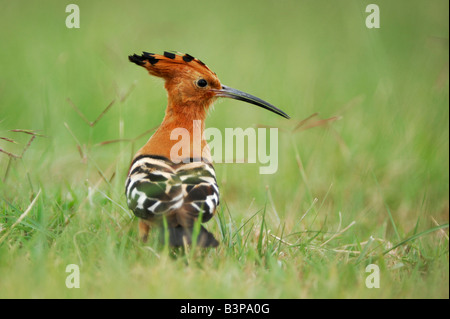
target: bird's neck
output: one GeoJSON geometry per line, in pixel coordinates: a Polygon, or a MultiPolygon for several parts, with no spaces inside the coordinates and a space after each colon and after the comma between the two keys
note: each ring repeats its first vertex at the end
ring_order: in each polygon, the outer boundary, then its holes
{"type": "Polygon", "coordinates": [[[205,159],[211,162],[211,157],[208,145],[204,137],[205,122],[207,107],[197,105],[185,104],[174,104],[169,97],[169,103],[166,110],[165,116],[161,124],[157,130],[148,141],[139,151],[135,156],[144,155],[154,155],[163,156],[175,162],[184,161],[188,158],[201,159],[205,159]]]}

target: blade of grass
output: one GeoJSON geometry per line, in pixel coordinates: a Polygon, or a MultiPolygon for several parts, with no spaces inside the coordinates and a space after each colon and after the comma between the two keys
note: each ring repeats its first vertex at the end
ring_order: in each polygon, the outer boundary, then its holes
{"type": "Polygon", "coordinates": [[[404,245],[406,243],[419,238],[428,234],[434,232],[438,230],[444,229],[449,227],[449,223],[448,223],[428,229],[412,236],[398,243],[392,247],[386,250],[382,253],[382,255],[386,255],[386,254],[400,246],[404,245]]]}
{"type": "Polygon", "coordinates": [[[40,188],[37,194],[26,210],[24,211],[16,221],[5,233],[0,239],[0,244],[2,243],[9,234],[17,225],[21,223],[24,218],[28,215],[32,208],[35,204],[41,193],[41,189],[40,188]]]}
{"type": "MultiPolygon", "coordinates": [[[[388,213],[389,218],[393,228],[398,240],[401,240],[401,237],[398,231],[397,227],[390,209],[386,202],[385,202],[383,197],[383,202],[388,213]]],[[[381,194],[381,188],[379,184],[378,180],[373,171],[372,170],[372,175],[378,188],[381,194]]]]}
{"type": "Polygon", "coordinates": [[[366,255],[369,250],[369,249],[371,245],[374,240],[373,236],[370,236],[370,237],[366,244],[361,252],[361,253],[355,263],[358,264],[359,264],[366,255]]]}

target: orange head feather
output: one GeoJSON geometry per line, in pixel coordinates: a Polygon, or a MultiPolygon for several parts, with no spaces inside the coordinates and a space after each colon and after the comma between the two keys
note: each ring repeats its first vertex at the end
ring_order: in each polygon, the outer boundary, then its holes
{"type": "MultiPolygon", "coordinates": [[[[289,118],[286,113],[267,102],[247,93],[222,85],[216,74],[207,67],[204,63],[188,54],[178,54],[167,52],[161,55],[145,52],[140,56],[135,54],[128,57],[130,61],[147,69],[150,74],[165,79],[165,87],[168,92],[168,104],[165,117],[162,124],[149,141],[137,154],[146,154],[161,155],[167,157],[175,141],[170,140],[170,133],[174,128],[181,127],[192,133],[194,120],[200,120],[202,125],[201,130],[203,134],[205,120],[207,110],[217,97],[223,97],[236,99],[262,107],[284,117],[289,118]]],[[[203,149],[207,142],[202,138],[201,144],[203,149]]],[[[198,151],[194,150],[194,155],[198,155],[198,151]]]]}
{"type": "Polygon", "coordinates": [[[287,114],[269,103],[249,94],[226,86],[221,84],[216,74],[209,69],[204,63],[188,54],[178,54],[167,52],[162,55],[144,52],[141,56],[135,54],[129,57],[130,61],[146,68],[150,74],[164,79],[166,88],[169,95],[169,104],[188,106],[202,106],[206,108],[213,102],[216,97],[225,97],[239,100],[254,104],[271,111],[286,118],[290,118],[287,114]]]}

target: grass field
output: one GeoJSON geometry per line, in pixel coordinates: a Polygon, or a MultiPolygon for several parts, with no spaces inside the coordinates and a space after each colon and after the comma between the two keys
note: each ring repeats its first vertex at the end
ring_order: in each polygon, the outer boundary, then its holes
{"type": "Polygon", "coordinates": [[[449,162],[448,1],[214,1],[72,1],[80,7],[80,29],[66,28],[65,1],[0,1],[0,43],[0,217],[0,298],[449,298],[449,162]],[[166,103],[163,83],[128,61],[127,55],[144,51],[160,53],[167,49],[187,52],[207,63],[225,84],[259,96],[286,111],[292,117],[289,121],[253,106],[231,100],[217,102],[205,125],[218,128],[270,126],[279,127],[279,170],[273,175],[259,175],[259,164],[217,164],[215,168],[221,193],[221,205],[216,217],[205,226],[223,243],[216,249],[204,251],[192,250],[175,258],[159,247],[154,237],[146,244],[138,242],[137,221],[126,207],[124,184],[130,160],[162,120],[166,103]],[[366,29],[366,7],[369,3],[380,5],[381,28],[366,29]],[[80,271],[80,288],[67,289],[66,282],[68,264],[78,264],[80,271]],[[370,263],[380,267],[380,288],[366,288],[367,268],[370,263]]]}

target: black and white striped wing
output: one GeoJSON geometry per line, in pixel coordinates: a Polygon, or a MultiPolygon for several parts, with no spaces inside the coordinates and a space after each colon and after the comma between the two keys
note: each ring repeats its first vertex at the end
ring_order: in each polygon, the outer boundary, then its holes
{"type": "Polygon", "coordinates": [[[173,168],[163,159],[146,156],[135,159],[130,169],[130,172],[126,184],[126,194],[128,207],[133,211],[136,216],[145,219],[150,219],[158,215],[162,215],[170,211],[180,208],[183,204],[183,197],[182,184],[180,179],[176,174],[173,168]]]}
{"type": "Polygon", "coordinates": [[[128,206],[136,216],[145,219],[149,219],[169,213],[175,213],[183,223],[194,220],[203,212],[202,221],[207,221],[212,217],[219,203],[219,191],[213,166],[208,163],[198,161],[198,162],[175,164],[165,158],[154,156],[140,156],[133,161],[126,184],[126,194],[128,206]],[[189,217],[186,221],[184,217],[189,217]]]}
{"type": "Polygon", "coordinates": [[[202,221],[208,221],[213,215],[219,203],[219,191],[216,180],[215,172],[213,167],[211,164],[203,162],[194,162],[185,164],[177,168],[176,172],[182,183],[184,198],[184,202],[183,206],[191,216],[197,217],[201,211],[204,213],[202,221]]]}

